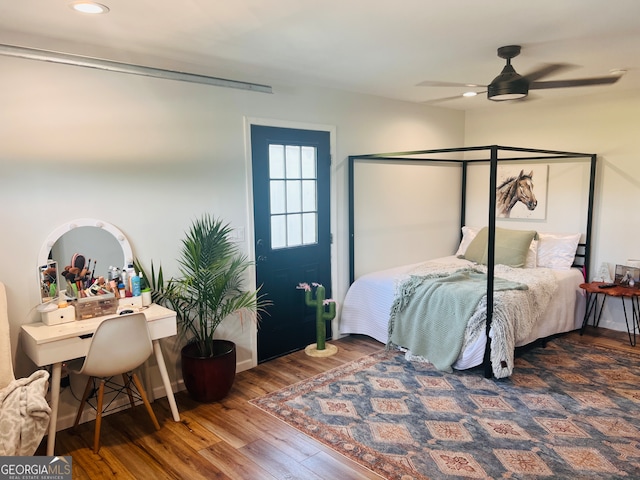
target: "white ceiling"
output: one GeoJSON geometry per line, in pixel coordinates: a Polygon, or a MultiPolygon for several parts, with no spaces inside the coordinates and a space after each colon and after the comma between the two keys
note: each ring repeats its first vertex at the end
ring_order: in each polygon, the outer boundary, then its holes
{"type": "MultiPolygon", "coordinates": [[[[100,0],[111,9],[108,14],[95,16],[77,13],[68,7],[70,0],[3,0],[0,4],[0,43],[81,55],[134,64],[272,85],[277,95],[278,87],[306,85],[334,88],[421,103],[461,94],[462,88],[416,86],[424,80],[487,84],[500,72],[505,62],[495,52],[501,45],[522,44],[522,53],[512,63],[522,75],[544,63],[571,63],[575,68],[544,80],[604,76],[614,68],[628,71],[616,85],[535,91],[536,101],[547,102],[559,97],[589,95],[606,90],[617,92],[640,88],[640,0],[538,0],[527,2],[508,0],[100,0]]],[[[463,110],[491,104],[485,95],[435,104],[463,110]]]]}

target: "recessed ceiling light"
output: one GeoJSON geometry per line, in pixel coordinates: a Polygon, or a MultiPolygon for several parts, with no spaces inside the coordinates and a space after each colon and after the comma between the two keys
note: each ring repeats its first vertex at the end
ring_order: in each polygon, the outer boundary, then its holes
{"type": "Polygon", "coordinates": [[[477,95],[477,92],[473,91],[469,91],[462,94],[463,97],[472,97],[477,95]]]}
{"type": "Polygon", "coordinates": [[[89,14],[101,14],[109,12],[109,8],[106,6],[99,3],[88,1],[77,1],[70,4],[70,7],[79,12],[89,14]]]}

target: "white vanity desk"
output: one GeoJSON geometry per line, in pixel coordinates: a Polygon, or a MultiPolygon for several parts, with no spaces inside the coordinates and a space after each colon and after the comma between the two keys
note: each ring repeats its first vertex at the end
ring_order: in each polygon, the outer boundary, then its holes
{"type": "MultiPolygon", "coordinates": [[[[116,315],[110,315],[55,325],[47,325],[41,322],[22,325],[21,341],[25,352],[33,360],[35,364],[41,367],[52,365],[51,384],[51,415],[47,443],[47,456],[53,456],[54,450],[60,390],[61,372],[62,362],[86,356],[91,341],[91,337],[100,323],[104,320],[116,315]]],[[[160,338],[170,337],[177,334],[176,315],[174,311],[158,305],[153,304],[141,311],[146,315],[153,346],[154,352],[170,406],[173,418],[177,422],[181,420],[179,414],[159,342],[160,338]]]]}

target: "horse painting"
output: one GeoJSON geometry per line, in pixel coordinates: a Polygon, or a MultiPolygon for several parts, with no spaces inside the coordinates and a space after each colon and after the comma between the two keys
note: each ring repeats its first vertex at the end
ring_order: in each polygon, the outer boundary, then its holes
{"type": "Polygon", "coordinates": [[[532,179],[533,175],[533,169],[529,174],[525,174],[523,169],[517,176],[512,176],[503,181],[496,189],[496,208],[498,217],[510,218],[512,208],[519,202],[523,203],[529,211],[535,210],[538,204],[533,189],[534,187],[532,179]]]}

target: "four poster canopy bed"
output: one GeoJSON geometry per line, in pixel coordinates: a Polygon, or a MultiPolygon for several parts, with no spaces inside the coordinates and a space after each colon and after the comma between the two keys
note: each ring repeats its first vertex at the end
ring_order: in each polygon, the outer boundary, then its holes
{"type": "Polygon", "coordinates": [[[506,377],[512,374],[515,348],[578,328],[582,321],[586,301],[579,285],[589,278],[592,217],[597,156],[593,154],[508,147],[494,145],[488,146],[349,156],[350,287],[342,306],[340,328],[341,334],[366,334],[391,347],[405,350],[408,359],[428,361],[441,370],[464,369],[482,365],[486,377],[506,377]],[[455,228],[461,230],[461,240],[456,252],[448,256],[367,273],[355,278],[357,215],[355,197],[355,166],[360,161],[364,166],[382,161],[387,165],[405,165],[415,162],[422,168],[444,164],[460,166],[460,216],[455,228]],[[533,186],[527,164],[555,164],[585,163],[581,168],[589,171],[581,186],[588,184],[588,192],[570,192],[586,199],[586,206],[574,215],[585,215],[582,231],[570,233],[545,232],[543,221],[525,223],[526,229],[513,229],[511,224],[496,226],[496,216],[508,216],[508,211],[518,200],[529,210],[535,209],[537,201],[531,190],[533,186]],[[488,216],[479,226],[467,224],[469,174],[475,164],[488,166],[488,216]],[[517,175],[500,183],[498,177],[499,165],[518,166],[526,164],[517,175]],[[505,201],[506,196],[518,198],[505,201]]]}

